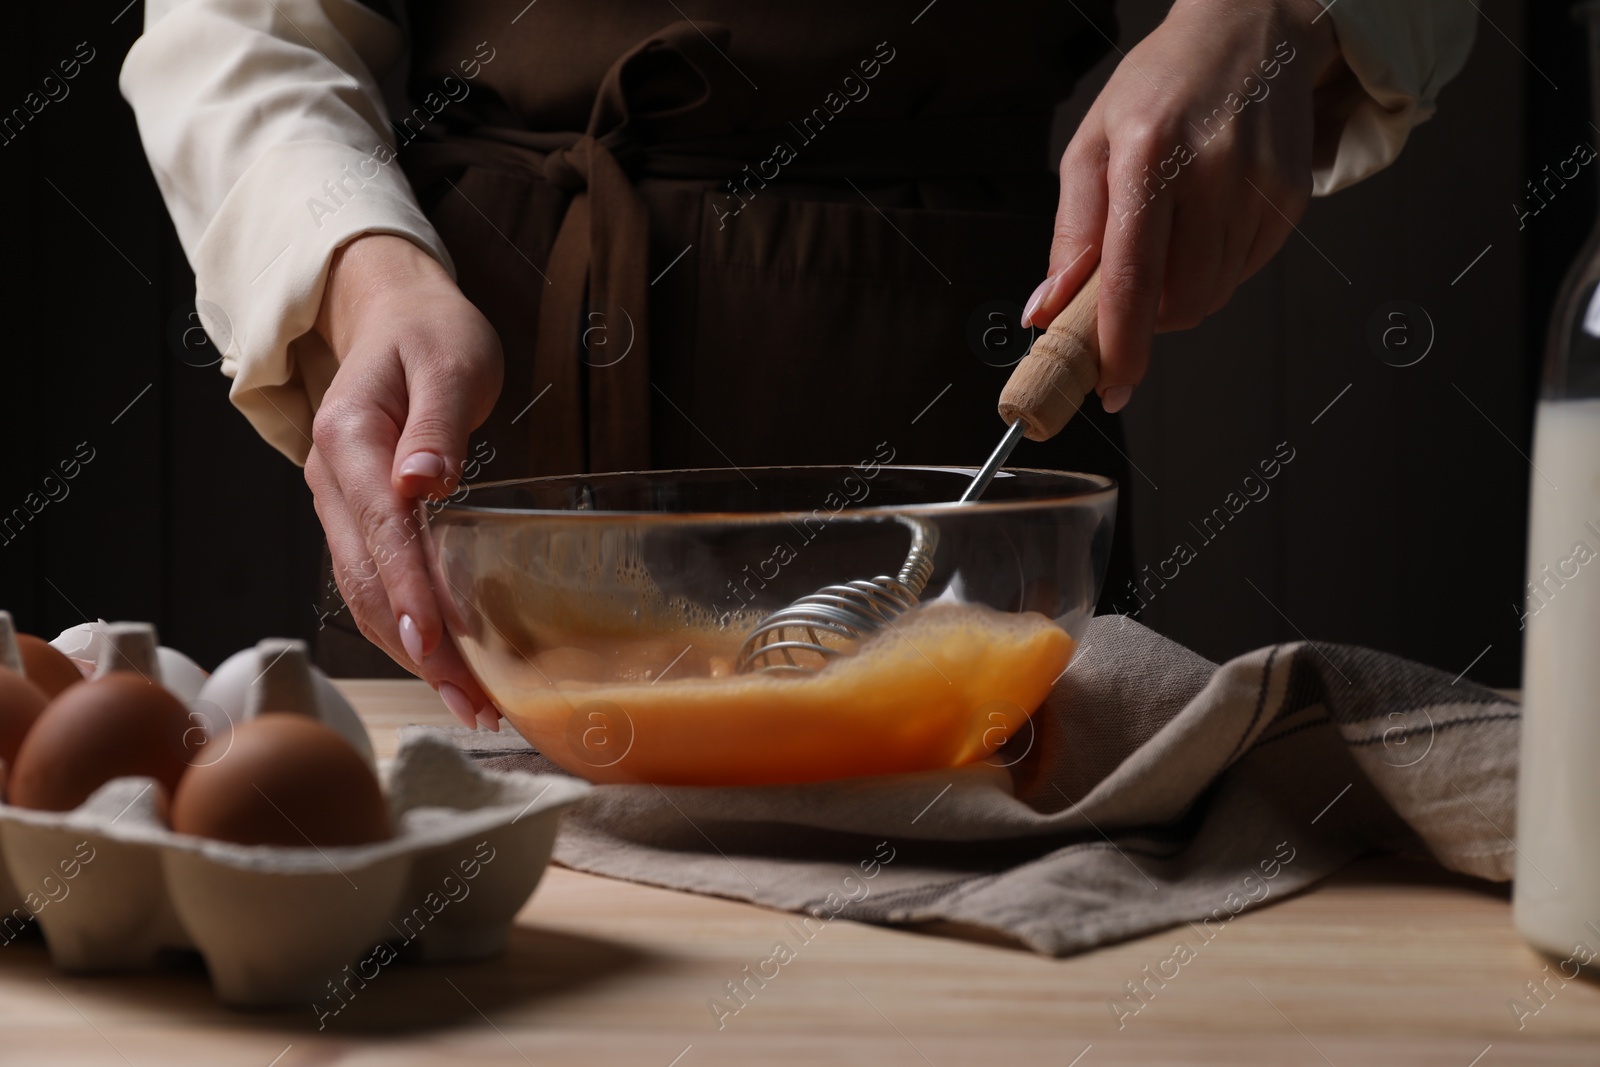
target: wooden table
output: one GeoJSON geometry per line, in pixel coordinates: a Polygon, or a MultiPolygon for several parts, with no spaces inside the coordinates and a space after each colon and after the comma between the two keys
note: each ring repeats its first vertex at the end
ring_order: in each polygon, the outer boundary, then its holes
{"type": "MultiPolygon", "coordinates": [[[[698,1067],[705,1064],[1048,1065],[1094,1067],[1109,1064],[1325,1065],[1422,1064],[1455,1067],[1600,1063],[1600,986],[1585,979],[1549,986],[1545,1006],[1520,1029],[1508,1005],[1546,964],[1513,933],[1507,892],[1428,867],[1389,861],[1364,861],[1308,892],[1247,914],[1233,922],[1119,1031],[1107,1002],[1145,967],[1169,956],[1175,934],[1159,934],[1061,961],[1017,950],[841,921],[830,926],[719,1032],[706,1002],[785,935],[785,913],[553,869],[520,915],[509,953],[493,963],[388,969],[320,1033],[312,1010],[242,1014],[216,1005],[199,964],[180,960],[169,970],[140,976],[66,977],[53,970],[41,944],[18,942],[0,950],[0,1064],[284,1067],[479,1063],[698,1067]]],[[[373,732],[380,754],[393,753],[395,728],[408,722],[450,722],[434,695],[418,682],[344,682],[373,732]]]]}

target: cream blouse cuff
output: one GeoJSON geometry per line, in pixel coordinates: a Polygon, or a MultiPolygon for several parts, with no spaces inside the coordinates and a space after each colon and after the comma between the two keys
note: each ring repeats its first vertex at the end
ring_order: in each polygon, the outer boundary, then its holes
{"type": "Polygon", "coordinates": [[[451,269],[449,254],[421,211],[389,148],[381,142],[366,150],[327,141],[295,141],[269,149],[239,178],[207,228],[193,257],[197,283],[197,306],[215,343],[223,350],[222,372],[233,379],[229,397],[268,442],[302,465],[311,448],[311,420],[338,366],[334,354],[314,328],[332,255],[340,245],[363,234],[384,233],[408,238],[451,269]],[[212,327],[211,318],[223,318],[219,337],[212,327]]]}
{"type": "Polygon", "coordinates": [[[135,111],[145,151],[196,277],[196,308],[233,382],[230,398],[266,440],[300,464],[310,451],[312,418],[337,368],[335,357],[313,328],[332,255],[340,245],[364,233],[386,233],[408,238],[453,270],[444,245],[422,212],[394,154],[380,79],[403,65],[405,42],[399,26],[357,0],[146,0],[144,34],[129,52],[121,73],[121,89],[135,111]]]}
{"type": "Polygon", "coordinates": [[[1387,166],[1397,158],[1412,129],[1433,115],[1439,90],[1463,68],[1474,41],[1477,10],[1468,0],[1320,0],[1333,23],[1345,62],[1354,77],[1344,93],[1319,102],[1319,111],[1331,112],[1331,117],[1318,116],[1320,126],[1331,126],[1330,137],[1338,146],[1329,159],[1317,161],[1313,169],[1313,195],[1325,195],[1360,181],[1387,166]]]}

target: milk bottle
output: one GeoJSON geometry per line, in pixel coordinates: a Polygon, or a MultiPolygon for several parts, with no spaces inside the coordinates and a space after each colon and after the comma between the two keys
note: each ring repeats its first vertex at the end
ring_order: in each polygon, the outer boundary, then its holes
{"type": "MultiPolygon", "coordinates": [[[[1550,327],[1541,397],[1536,414],[1531,488],[1527,591],[1524,612],[1523,718],[1521,736],[1514,922],[1531,945],[1560,959],[1600,967],[1600,781],[1600,234],[1597,230],[1564,283],[1550,327]]],[[[1592,75],[1600,75],[1600,5],[1588,4],[1578,10],[1588,21],[1592,75]]],[[[1593,160],[1595,149],[1587,143],[1574,147],[1574,162],[1593,160]]]]}
{"type": "Polygon", "coordinates": [[[1600,398],[1544,399],[1537,410],[1528,553],[1528,587],[1524,620],[1523,714],[1517,836],[1519,853],[1514,896],[1514,919],[1519,930],[1534,947],[1567,959],[1579,942],[1600,949],[1600,398]]]}

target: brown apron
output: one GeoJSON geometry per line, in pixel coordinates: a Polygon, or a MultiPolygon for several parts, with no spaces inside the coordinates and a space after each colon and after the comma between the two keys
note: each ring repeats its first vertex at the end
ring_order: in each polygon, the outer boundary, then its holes
{"type": "MultiPolygon", "coordinates": [[[[850,0],[773,4],[636,0],[480,0],[471,4],[411,0],[411,97],[445,103],[423,135],[416,121],[395,124],[404,167],[456,263],[460,285],[498,330],[506,352],[505,388],[479,439],[494,449],[481,479],[591,471],[861,462],[886,443],[898,463],[978,464],[1003,431],[994,406],[1009,369],[974,349],[998,303],[1020,304],[1044,273],[1058,186],[1047,153],[1052,109],[1116,34],[1108,3],[968,5],[959,0],[883,5],[850,0]]],[[[1119,426],[1092,405],[1054,441],[1020,447],[1017,465],[1096,471],[1127,481],[1119,426]]],[[[1131,574],[1125,493],[1107,589],[1120,589],[1131,574]]]]}

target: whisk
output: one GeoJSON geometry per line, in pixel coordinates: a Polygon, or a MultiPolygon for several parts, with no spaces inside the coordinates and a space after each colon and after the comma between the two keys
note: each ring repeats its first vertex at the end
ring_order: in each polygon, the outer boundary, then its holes
{"type": "MultiPolygon", "coordinates": [[[[768,616],[748,635],[733,664],[738,673],[762,672],[811,674],[848,651],[850,646],[881,629],[915,606],[933,573],[940,533],[932,521],[912,516],[896,516],[911,532],[911,546],[897,574],[827,586],[768,616]]],[[[979,498],[1022,437],[1042,442],[1057,434],[1097,384],[1099,369],[1097,309],[1100,278],[1098,268],[1017,365],[1001,395],[998,410],[1009,428],[957,502],[966,504],[979,498]]]]}
{"type": "Polygon", "coordinates": [[[757,669],[775,672],[809,673],[844,651],[839,640],[829,643],[825,635],[851,643],[879,629],[919,603],[919,597],[932,573],[939,537],[937,527],[925,519],[900,516],[899,521],[911,528],[912,542],[907,556],[896,577],[880,576],[839,585],[829,585],[766,617],[749,635],[738,653],[734,669],[742,674],[757,669]],[[796,653],[803,653],[803,659],[797,662],[796,653]]]}

